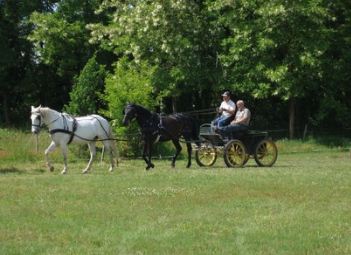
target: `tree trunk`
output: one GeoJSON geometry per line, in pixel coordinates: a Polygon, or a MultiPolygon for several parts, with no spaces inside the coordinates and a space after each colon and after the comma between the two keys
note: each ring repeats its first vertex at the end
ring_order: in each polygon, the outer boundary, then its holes
{"type": "Polygon", "coordinates": [[[296,100],[293,98],[291,98],[289,102],[289,138],[292,139],[294,138],[295,134],[295,116],[296,100]]]}
{"type": "Polygon", "coordinates": [[[177,107],[176,102],[177,104],[176,100],[177,102],[176,98],[177,99],[174,95],[172,98],[172,112],[175,113],[177,112],[177,107]]]}
{"type": "Polygon", "coordinates": [[[3,103],[2,101],[3,109],[4,123],[7,125],[9,125],[10,122],[8,108],[8,103],[7,96],[4,92],[3,97],[3,103]]]}

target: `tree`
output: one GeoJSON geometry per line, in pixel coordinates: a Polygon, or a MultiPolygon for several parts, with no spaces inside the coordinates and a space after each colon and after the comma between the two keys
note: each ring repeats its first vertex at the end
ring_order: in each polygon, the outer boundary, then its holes
{"type": "Polygon", "coordinates": [[[154,109],[155,103],[153,92],[152,82],[151,82],[154,70],[147,62],[142,61],[138,64],[128,61],[128,59],[124,57],[117,62],[113,73],[107,76],[106,80],[105,99],[108,105],[108,110],[104,114],[114,120],[112,124],[115,131],[119,136],[123,136],[128,135],[128,146],[130,146],[135,154],[140,150],[140,141],[139,136],[135,135],[138,129],[137,125],[133,122],[127,129],[121,126],[123,115],[123,110],[127,103],[135,103],[140,104],[150,109],[154,109]]]}
{"type": "Polygon", "coordinates": [[[351,1],[342,0],[328,2],[326,6],[329,16],[326,26],[330,32],[330,34],[328,38],[329,46],[323,55],[323,62],[322,67],[324,75],[325,74],[321,83],[322,90],[316,92],[321,100],[319,100],[315,115],[313,120],[315,124],[322,125],[329,127],[333,127],[337,126],[347,128],[351,128],[351,85],[350,87],[351,77],[350,73],[351,67],[351,1]]]}
{"type": "Polygon", "coordinates": [[[80,115],[85,115],[93,113],[97,113],[100,108],[102,104],[100,101],[101,93],[103,92],[104,88],[105,70],[103,66],[98,64],[96,60],[96,56],[93,56],[87,63],[81,72],[74,85],[72,90],[69,95],[70,95],[70,100],[69,104],[65,106],[65,110],[73,114],[80,115]]]}
{"type": "Polygon", "coordinates": [[[95,9],[99,6],[102,0],[62,0],[57,3],[53,11],[45,13],[35,12],[30,16],[30,23],[34,28],[28,38],[35,48],[35,54],[36,62],[42,65],[49,67],[56,75],[56,91],[60,91],[60,102],[61,106],[69,100],[69,92],[71,91],[75,76],[79,74],[83,67],[96,51],[94,45],[89,44],[89,32],[86,28],[86,25],[91,22],[96,22],[96,20],[103,17],[94,14],[95,9]]]}
{"type": "Polygon", "coordinates": [[[114,73],[107,76],[106,81],[105,95],[104,99],[108,102],[110,116],[121,124],[123,116],[122,112],[127,102],[141,104],[148,108],[153,108],[155,105],[153,97],[152,77],[154,70],[147,62],[143,61],[137,65],[128,61],[127,58],[123,58],[119,60],[115,67],[114,73]]]}
{"type": "Polygon", "coordinates": [[[221,63],[225,71],[225,78],[229,86],[238,91],[251,94],[255,98],[264,98],[277,97],[289,101],[290,137],[294,136],[295,105],[297,100],[307,97],[319,90],[321,81],[324,75],[322,67],[323,55],[328,48],[328,39],[329,32],[325,25],[328,18],[328,14],[322,0],[299,1],[270,1],[258,0],[254,1],[242,0],[230,2],[220,0],[214,2],[211,7],[218,15],[218,19],[229,35],[222,39],[221,63]]]}
{"type": "MultiPolygon", "coordinates": [[[[159,99],[163,97],[171,97],[175,99],[182,93],[191,92],[196,93],[209,88],[218,82],[218,77],[221,70],[217,65],[217,55],[216,51],[217,41],[217,27],[211,23],[211,17],[207,16],[207,10],[201,1],[166,0],[142,1],[112,1],[108,0],[103,3],[100,12],[110,12],[110,22],[106,24],[98,23],[89,26],[92,31],[92,37],[91,42],[98,43],[104,48],[112,51],[118,56],[127,56],[129,60],[137,64],[144,61],[155,68],[152,79],[152,84],[159,99]]],[[[173,100],[173,110],[177,110],[175,100],[173,100]]]]}
{"type": "Polygon", "coordinates": [[[9,124],[13,123],[20,118],[23,119],[23,111],[28,111],[28,102],[32,100],[38,93],[36,89],[36,70],[33,55],[32,45],[26,40],[26,36],[30,33],[32,27],[26,22],[33,11],[43,12],[52,10],[55,1],[26,0],[20,1],[5,0],[0,2],[0,89],[1,93],[0,104],[2,111],[0,114],[0,121],[9,124]]]}

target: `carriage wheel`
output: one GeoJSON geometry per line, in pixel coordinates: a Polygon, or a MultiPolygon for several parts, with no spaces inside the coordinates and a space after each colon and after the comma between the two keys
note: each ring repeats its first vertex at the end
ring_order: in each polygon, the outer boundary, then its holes
{"type": "Polygon", "coordinates": [[[217,156],[217,152],[213,145],[208,143],[204,143],[206,144],[202,144],[195,153],[195,158],[198,165],[202,167],[207,167],[211,166],[216,162],[217,156]]]}
{"type": "Polygon", "coordinates": [[[278,152],[277,148],[275,144],[272,140],[268,139],[264,139],[257,144],[255,151],[254,158],[256,162],[259,166],[265,167],[269,167],[273,165],[276,161],[277,160],[278,152]]]}
{"type": "Polygon", "coordinates": [[[231,140],[225,145],[224,150],[224,160],[227,166],[230,167],[239,167],[243,166],[243,164],[247,162],[248,156],[247,158],[246,150],[244,145],[241,141],[237,140],[231,140]]]}

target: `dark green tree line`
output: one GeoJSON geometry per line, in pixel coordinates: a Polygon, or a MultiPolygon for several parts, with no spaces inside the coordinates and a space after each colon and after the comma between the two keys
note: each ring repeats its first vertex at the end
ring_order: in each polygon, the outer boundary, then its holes
{"type": "Polygon", "coordinates": [[[41,11],[39,12],[51,11],[55,1],[44,1],[38,0],[16,1],[4,0],[0,2],[0,92],[1,90],[0,102],[1,110],[0,121],[9,124],[15,120],[13,115],[19,114],[23,114],[24,105],[34,96],[40,93],[34,82],[36,78],[37,64],[33,55],[33,46],[25,37],[31,32],[31,26],[27,22],[30,16],[33,11],[41,11]]]}
{"type": "Polygon", "coordinates": [[[105,99],[108,109],[103,112],[118,120],[124,102],[131,100],[154,107],[165,101],[172,102],[167,112],[213,107],[218,103],[218,96],[223,89],[230,89],[236,97],[241,97],[249,102],[256,115],[262,128],[268,128],[274,121],[283,128],[289,128],[292,138],[296,127],[312,126],[327,127],[351,127],[350,85],[351,48],[351,4],[345,0],[328,1],[320,0],[296,1],[274,0],[208,0],[201,1],[173,0],[156,0],[152,1],[122,0],[64,0],[60,1],[28,1],[26,8],[17,8],[12,1],[1,1],[1,34],[0,51],[2,55],[0,71],[0,83],[7,93],[2,93],[3,119],[10,123],[8,113],[12,106],[8,98],[14,96],[25,98],[20,108],[35,100],[43,102],[51,95],[59,94],[54,103],[57,108],[65,104],[89,111],[96,107],[96,100],[105,99]],[[97,82],[87,74],[88,66],[87,62],[95,53],[97,62],[104,65],[109,73],[104,83],[99,85],[103,95],[86,100],[79,100],[79,96],[87,95],[76,91],[93,91],[97,82]],[[21,69],[19,65],[23,62],[28,63],[21,69]],[[139,93],[142,88],[146,89],[144,94],[139,93]],[[9,29],[7,22],[16,30],[9,29]],[[83,102],[79,106],[74,102],[83,102]],[[22,32],[14,32],[20,28],[22,32]]]}

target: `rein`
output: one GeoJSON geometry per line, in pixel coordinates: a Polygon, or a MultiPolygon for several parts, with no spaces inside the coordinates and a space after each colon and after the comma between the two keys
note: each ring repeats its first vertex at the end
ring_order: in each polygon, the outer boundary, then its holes
{"type": "MultiPolygon", "coordinates": [[[[128,141],[124,139],[109,138],[103,139],[88,139],[78,135],[74,132],[77,130],[78,122],[75,118],[72,117],[73,121],[73,125],[72,130],[71,132],[68,127],[67,122],[65,115],[61,114],[61,117],[57,118],[55,121],[58,119],[62,117],[63,119],[64,124],[64,128],[62,129],[55,129],[49,130],[50,135],[52,135],[56,133],[62,133],[69,134],[70,136],[70,138],[67,144],[70,144],[75,136],[82,140],[90,142],[99,141],[106,141],[110,140],[121,141],[128,141]]],[[[99,119],[93,116],[91,117],[94,118],[99,122],[99,123],[101,127],[104,131],[107,137],[109,137],[108,133],[107,132],[101,123],[99,119]]],[[[54,121],[53,122],[50,123],[53,123],[54,121]]]]}

